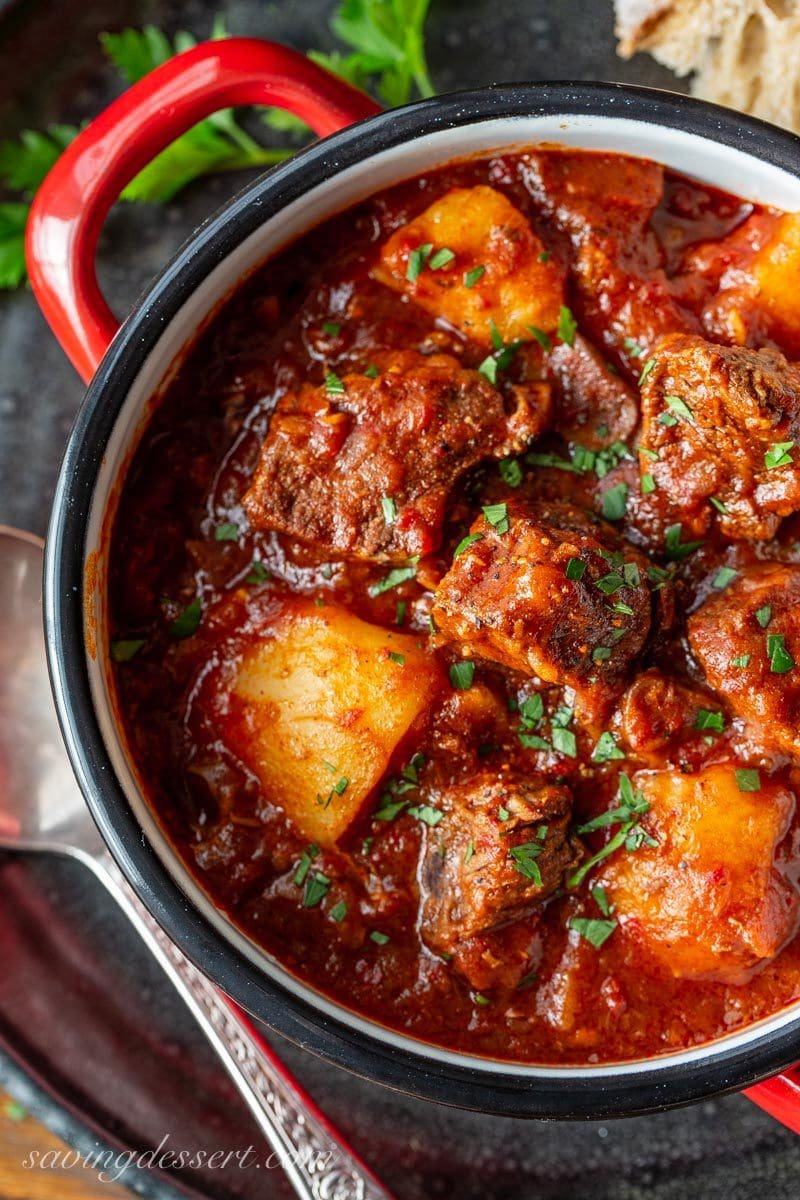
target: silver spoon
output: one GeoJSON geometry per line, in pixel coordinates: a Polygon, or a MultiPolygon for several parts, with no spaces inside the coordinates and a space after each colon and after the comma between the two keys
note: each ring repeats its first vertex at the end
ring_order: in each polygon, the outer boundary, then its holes
{"type": "Polygon", "coordinates": [[[106,850],[75,781],[60,737],[47,674],[41,611],[43,543],[31,535],[0,525],[0,847],[7,850],[61,852],[79,860],[91,869],[112,896],[158,962],[211,1043],[297,1193],[304,1200],[393,1200],[390,1194],[341,1139],[240,1010],[198,971],[171,941],[141,903],[106,850]]]}

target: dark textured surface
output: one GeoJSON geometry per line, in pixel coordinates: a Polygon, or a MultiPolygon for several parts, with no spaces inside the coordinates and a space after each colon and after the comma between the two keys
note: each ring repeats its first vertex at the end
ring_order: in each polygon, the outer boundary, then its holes
{"type": "MultiPolygon", "coordinates": [[[[0,1078],[63,1136],[89,1150],[99,1137],[143,1149],[170,1133],[172,1147],[230,1148],[258,1141],[241,1106],[191,1025],[94,881],[74,864],[0,858],[0,1037],[63,1102],[55,1106],[8,1059],[0,1064],[0,1078]]],[[[304,1083],[403,1200],[430,1200],[442,1196],[499,1200],[614,1200],[740,1197],[757,1188],[774,1200],[796,1200],[800,1149],[795,1138],[738,1096],[685,1111],[600,1125],[527,1124],[444,1109],[397,1096],[321,1063],[283,1042],[280,1050],[304,1083]]],[[[19,0],[0,21],[0,137],[49,120],[84,120],[113,94],[114,80],[96,47],[96,33],[105,28],[151,20],[202,35],[221,6],[232,31],[275,37],[301,47],[328,45],[327,0],[231,1],[227,6],[198,0],[85,0],[79,7],[64,0],[19,0]]],[[[429,37],[431,72],[439,89],[524,78],[611,78],[670,87],[674,81],[645,58],[625,65],[614,58],[610,6],[602,0],[504,0],[434,0],[429,37]]],[[[43,533],[62,446],[83,391],[28,293],[0,298],[0,520],[43,533]]],[[[180,241],[244,180],[221,177],[196,184],[167,210],[120,208],[107,223],[99,263],[102,282],[121,315],[180,241]]],[[[230,1171],[185,1179],[204,1196],[288,1198],[283,1178],[230,1171]]],[[[150,1194],[174,1194],[161,1183],[141,1174],[127,1180],[150,1194]]]]}

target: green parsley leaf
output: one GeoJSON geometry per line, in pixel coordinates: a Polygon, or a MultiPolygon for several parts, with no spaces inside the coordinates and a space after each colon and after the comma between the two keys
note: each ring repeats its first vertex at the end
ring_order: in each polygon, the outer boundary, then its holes
{"type": "Polygon", "coordinates": [[[626,337],[623,342],[623,347],[631,358],[640,358],[644,353],[644,348],[631,337],[626,337]]]}
{"type": "Polygon", "coordinates": [[[388,496],[383,496],[381,502],[384,521],[386,525],[391,525],[396,522],[398,514],[397,504],[393,498],[388,496]]]}
{"type": "Polygon", "coordinates": [[[486,272],[486,267],[483,265],[479,265],[465,272],[463,279],[465,287],[469,289],[473,288],[486,272]]]}
{"type": "Polygon", "coordinates": [[[536,860],[543,850],[542,842],[530,841],[510,848],[508,854],[511,859],[514,869],[541,888],[543,882],[540,869],[536,860]]]}
{"type": "Polygon", "coordinates": [[[454,252],[450,248],[444,247],[436,251],[430,258],[428,264],[429,268],[434,271],[443,269],[452,263],[456,257],[454,252]]]}
{"type": "Polygon", "coordinates": [[[407,608],[407,602],[404,600],[399,600],[396,605],[395,618],[395,625],[400,626],[404,624],[407,608]]]}
{"type": "Polygon", "coordinates": [[[675,427],[679,422],[678,417],[671,413],[665,411],[661,413],[657,419],[660,424],[666,427],[675,427]]]}
{"type": "Polygon", "coordinates": [[[725,720],[723,712],[700,708],[697,713],[694,724],[694,728],[699,731],[708,730],[712,730],[716,732],[723,732],[725,725],[725,720]]]}
{"type": "Polygon", "coordinates": [[[318,846],[312,843],[302,853],[292,881],[297,887],[302,886],[308,875],[314,859],[319,855],[320,851],[318,846]]]}
{"type": "Polygon", "coordinates": [[[482,511],[484,516],[487,521],[496,531],[500,535],[507,533],[509,529],[509,520],[507,506],[505,502],[494,504],[493,505],[483,506],[482,511]]]}
{"type": "Polygon", "coordinates": [[[534,693],[516,706],[523,726],[528,729],[534,728],[543,718],[544,710],[543,698],[540,693],[534,693]]]}
{"type": "Polygon", "coordinates": [[[230,541],[237,541],[239,536],[239,528],[237,524],[233,523],[223,523],[215,527],[214,535],[215,541],[219,542],[230,541]]]}
{"type": "Polygon", "coordinates": [[[464,660],[451,664],[449,671],[449,676],[452,687],[457,690],[468,690],[472,686],[475,670],[475,662],[468,660],[464,660]]]}
{"type": "Polygon", "coordinates": [[[568,560],[566,567],[566,579],[573,581],[578,581],[582,579],[586,569],[586,565],[582,560],[573,557],[568,560]]]}
{"type": "Polygon", "coordinates": [[[334,922],[341,923],[348,911],[348,904],[344,901],[340,901],[330,909],[329,915],[334,922]]]}
{"type": "Polygon", "coordinates": [[[593,899],[598,906],[605,917],[611,916],[611,907],[607,897],[606,889],[601,885],[595,885],[590,888],[590,893],[593,899]]]}
{"type": "Polygon", "coordinates": [[[601,663],[608,660],[611,656],[612,652],[611,648],[602,646],[598,646],[593,649],[592,654],[592,661],[595,663],[601,663]]]}
{"type": "Polygon", "coordinates": [[[464,855],[464,865],[468,864],[474,856],[475,852],[475,844],[474,839],[470,839],[464,855]]]}
{"type": "Polygon", "coordinates": [[[595,582],[595,586],[605,594],[610,595],[627,585],[623,576],[615,572],[610,572],[595,582]]]}
{"type": "Polygon", "coordinates": [[[683,398],[678,396],[671,395],[664,398],[669,411],[678,417],[690,423],[693,423],[693,412],[683,398]]]}
{"type": "Polygon", "coordinates": [[[727,515],[729,511],[726,505],[715,496],[711,496],[709,498],[709,502],[720,514],[727,515]]]}
{"type": "Polygon", "coordinates": [[[643,365],[638,381],[638,386],[641,388],[645,381],[656,365],[656,357],[649,357],[643,365]]]}
{"type": "Polygon", "coordinates": [[[245,583],[252,585],[262,584],[271,578],[271,573],[262,562],[256,560],[251,564],[249,572],[245,578],[245,583]]]}
{"type": "Polygon", "coordinates": [[[761,787],[760,774],[758,769],[752,768],[743,768],[735,770],[735,776],[738,789],[743,793],[760,791],[761,787]]]}
{"type": "Polygon", "coordinates": [[[750,654],[743,654],[732,659],[730,664],[732,668],[742,669],[748,666],[751,658],[750,654]]]}
{"type": "Polygon", "coordinates": [[[755,616],[759,626],[763,629],[769,625],[772,617],[772,611],[771,606],[765,605],[755,612],[755,616]]]}
{"type": "Polygon", "coordinates": [[[792,464],[793,460],[790,452],[794,447],[794,441],[774,443],[765,454],[764,461],[767,469],[773,469],[792,464]]]}
{"type": "Polygon", "coordinates": [[[489,355],[478,365],[478,372],[484,376],[491,384],[496,385],[497,381],[497,376],[498,366],[496,357],[493,355],[489,355]]]}
{"type": "Polygon", "coordinates": [[[392,569],[384,579],[370,586],[367,593],[373,598],[406,582],[416,578],[417,568],[417,558],[410,560],[410,565],[392,569]]]}
{"type": "Polygon", "coordinates": [[[382,932],[376,930],[369,933],[370,940],[380,946],[386,945],[390,940],[389,936],[382,932]]]}
{"type": "Polygon", "coordinates": [[[591,944],[595,949],[599,949],[608,939],[617,927],[617,921],[613,919],[604,919],[573,917],[568,921],[568,928],[576,932],[591,944]]]}
{"type": "Polygon", "coordinates": [[[380,373],[378,367],[374,364],[370,364],[364,372],[364,376],[371,379],[374,379],[378,377],[380,373]]]}
{"type": "Polygon", "coordinates": [[[718,590],[722,590],[728,586],[737,575],[737,570],[723,565],[716,573],[712,581],[712,587],[718,590]]]}
{"type": "Polygon", "coordinates": [[[406,274],[406,279],[411,282],[415,282],[419,277],[426,265],[433,251],[433,243],[425,243],[410,251],[408,258],[406,274]]]}
{"type": "Polygon", "coordinates": [[[328,876],[318,871],[308,876],[306,880],[304,895],[302,901],[302,907],[307,908],[314,907],[320,903],[327,893],[330,887],[331,882],[328,876]]]}
{"type": "Polygon", "coordinates": [[[405,657],[403,654],[393,651],[389,651],[389,658],[394,662],[401,666],[405,665],[405,657]]]}
{"type": "Polygon", "coordinates": [[[408,814],[419,820],[431,828],[435,827],[442,819],[445,813],[429,805],[422,805],[420,806],[412,806],[407,809],[408,814]]]}
{"type": "Polygon", "coordinates": [[[689,555],[702,545],[702,541],[681,543],[682,526],[679,522],[667,527],[665,538],[665,556],[668,561],[676,561],[689,555]]]}
{"type": "Polygon", "coordinates": [[[640,477],[640,485],[642,494],[647,495],[652,494],[656,489],[656,483],[652,474],[646,473],[640,477]]]}
{"type": "Polygon", "coordinates": [[[537,260],[541,263],[545,264],[550,261],[552,255],[551,251],[547,250],[542,250],[537,256],[537,260]]]}
{"type": "Polygon", "coordinates": [[[767,635],[767,652],[770,662],[771,673],[782,674],[792,670],[795,665],[795,661],[785,646],[785,635],[776,633],[767,635]]]}
{"type": "Polygon", "coordinates": [[[194,634],[199,626],[202,614],[202,607],[199,597],[195,597],[170,625],[169,630],[170,636],[176,639],[185,639],[194,634]]]}
{"type": "Polygon", "coordinates": [[[618,745],[614,736],[610,731],[604,731],[600,736],[592,752],[591,758],[593,762],[600,763],[625,759],[625,755],[618,745]]]}
{"type": "Polygon", "coordinates": [[[574,346],[574,341],[577,330],[577,324],[571,311],[568,307],[561,305],[560,310],[557,331],[558,337],[565,343],[570,346],[574,346]]]}
{"type": "Polygon", "coordinates": [[[551,735],[553,748],[560,753],[568,757],[577,758],[577,746],[575,734],[570,730],[556,726],[552,728],[551,735]]]}
{"type": "Polygon", "coordinates": [[[507,457],[499,461],[498,467],[501,478],[506,485],[513,488],[519,487],[522,482],[523,474],[519,461],[515,458],[507,457]]]}
{"type": "Polygon", "coordinates": [[[325,334],[331,337],[335,337],[339,335],[342,327],[340,323],[328,321],[323,323],[322,329],[325,334]]]}
{"type": "Polygon", "coordinates": [[[546,332],[535,326],[528,325],[527,328],[537,342],[547,354],[552,350],[552,341],[546,332]]]}
{"type": "Polygon", "coordinates": [[[620,601],[618,601],[607,606],[613,612],[623,615],[634,616],[634,610],[628,605],[620,601]]]}
{"type": "Polygon", "coordinates": [[[117,663],[122,663],[127,662],[134,658],[145,644],[145,639],[119,639],[111,642],[110,651],[112,660],[117,663]]]}
{"type": "Polygon", "coordinates": [[[453,556],[454,561],[470,546],[479,540],[482,540],[484,535],[479,532],[468,534],[459,542],[454,551],[453,556]]]}
{"type": "Polygon", "coordinates": [[[346,391],[345,385],[341,378],[335,373],[331,371],[325,375],[324,384],[326,391],[329,395],[343,395],[346,391]]]}
{"type": "Polygon", "coordinates": [[[628,484],[620,483],[610,488],[602,495],[602,513],[605,519],[612,521],[621,520],[625,515],[627,506],[628,484]]]}

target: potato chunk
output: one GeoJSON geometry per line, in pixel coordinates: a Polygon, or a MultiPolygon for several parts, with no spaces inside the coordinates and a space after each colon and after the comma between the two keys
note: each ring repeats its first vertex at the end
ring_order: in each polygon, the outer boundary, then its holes
{"type": "Polygon", "coordinates": [[[615,854],[601,876],[625,934],[637,940],[676,977],[744,983],[756,969],[775,957],[797,928],[798,894],[774,866],[775,848],[788,829],[795,802],[791,791],[761,775],[760,791],[742,792],[737,784],[735,764],[721,764],[690,776],[674,770],[638,774],[634,781],[652,807],[643,821],[658,845],[615,854]]]}
{"type": "Polygon", "coordinates": [[[779,338],[782,333],[789,335],[789,341],[796,344],[800,336],[800,292],[796,283],[800,277],[800,213],[782,215],[771,239],[755,256],[751,265],[751,269],[757,292],[758,303],[765,307],[775,327],[774,332],[779,338]]]}
{"type": "Polygon", "coordinates": [[[526,218],[502,193],[488,186],[452,189],[412,221],[395,232],[384,245],[374,275],[383,283],[410,296],[417,304],[459,328],[476,342],[491,343],[493,321],[504,340],[530,339],[530,324],[551,334],[556,328],[563,299],[563,269],[546,254],[544,245],[533,232],[526,218]],[[430,250],[415,279],[417,261],[409,257],[422,247],[430,250]],[[450,250],[455,256],[438,268],[437,251],[450,250]],[[474,281],[468,273],[484,269],[474,281]]]}
{"type": "Polygon", "coordinates": [[[261,781],[268,797],[280,806],[309,839],[324,846],[335,842],[358,815],[367,797],[386,771],[395,749],[430,704],[439,682],[439,670],[417,646],[417,638],[378,628],[335,606],[318,607],[308,600],[283,603],[265,638],[244,652],[232,695],[234,750],[261,781]]]}
{"type": "Polygon", "coordinates": [[[800,566],[766,563],[748,568],[728,588],[709,597],[687,622],[690,647],[705,672],[709,684],[726,699],[736,714],[757,727],[762,746],[800,757],[800,566]]]}

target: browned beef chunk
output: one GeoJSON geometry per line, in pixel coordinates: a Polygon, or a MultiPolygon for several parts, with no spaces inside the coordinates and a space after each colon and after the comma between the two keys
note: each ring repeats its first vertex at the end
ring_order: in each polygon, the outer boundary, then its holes
{"type": "Polygon", "coordinates": [[[599,351],[578,332],[572,345],[559,341],[547,357],[547,365],[556,381],[554,424],[565,438],[578,441],[592,449],[599,449],[614,441],[626,441],[634,431],[638,420],[638,400],[631,387],[610,370],[599,351]]]}
{"type": "Polygon", "coordinates": [[[446,502],[452,486],[467,469],[485,459],[519,453],[544,427],[549,407],[548,388],[514,389],[508,408],[502,396],[478,371],[464,369],[455,358],[440,353],[426,357],[410,350],[376,356],[377,377],[353,373],[320,387],[306,385],[281,399],[273,416],[257,469],[242,503],[253,528],[274,529],[316,547],[323,555],[391,561],[426,554],[438,548],[446,502]]]}
{"type": "Polygon", "coordinates": [[[573,800],[568,789],[517,775],[486,774],[448,790],[440,799],[446,815],[430,835],[422,867],[422,935],[427,944],[440,953],[457,954],[467,940],[512,923],[532,914],[539,903],[560,886],[565,871],[578,857],[567,835],[573,800]]]}
{"type": "Polygon", "coordinates": [[[777,351],[720,346],[688,334],[665,337],[655,349],[655,363],[642,388],[643,423],[641,445],[651,453],[642,452],[642,471],[653,475],[656,487],[651,499],[662,508],[666,524],[679,520],[692,533],[702,533],[715,517],[727,537],[761,539],[773,536],[782,517],[800,508],[800,466],[790,445],[781,450],[780,443],[793,443],[800,435],[800,369],[777,351]]]}
{"type": "Polygon", "coordinates": [[[579,509],[565,503],[507,501],[507,529],[481,515],[471,527],[475,539],[453,563],[436,592],[433,614],[437,627],[447,639],[461,643],[464,654],[474,653],[554,684],[574,688],[578,713],[588,721],[601,714],[622,689],[631,664],[643,648],[651,630],[652,600],[647,578],[647,563],[610,525],[579,509]]]}

